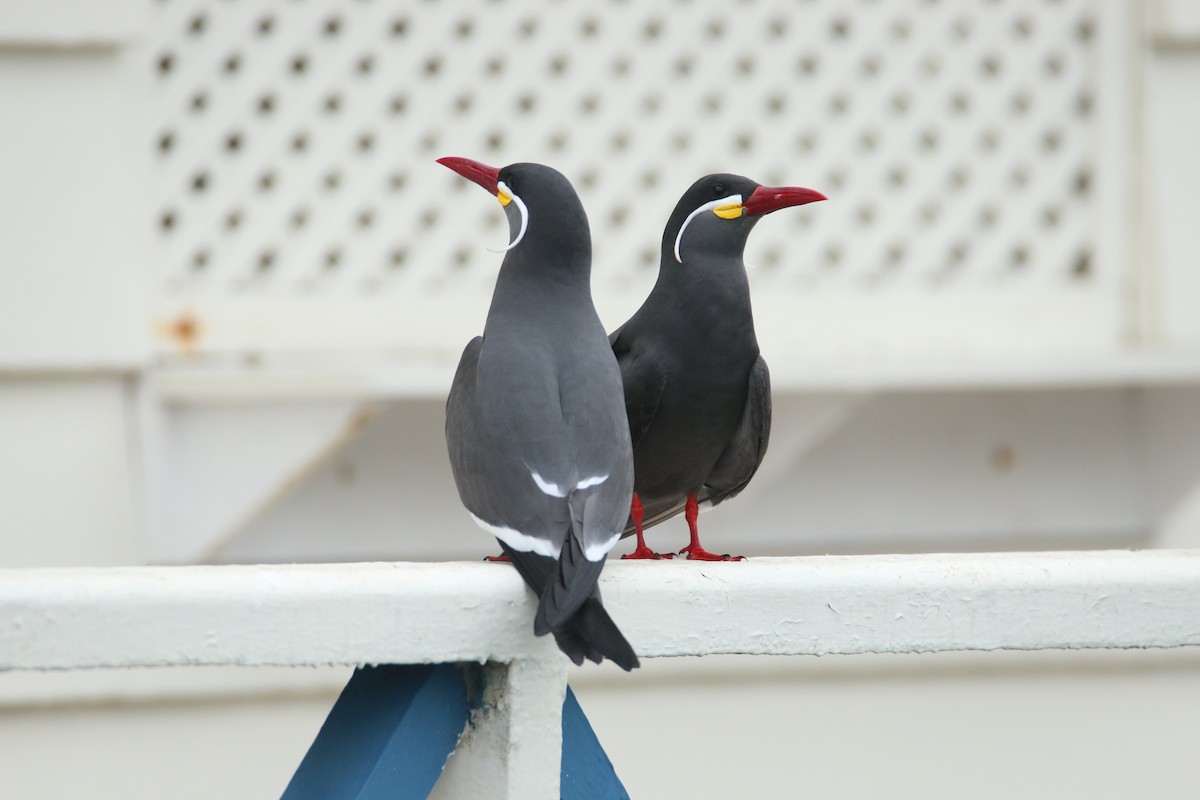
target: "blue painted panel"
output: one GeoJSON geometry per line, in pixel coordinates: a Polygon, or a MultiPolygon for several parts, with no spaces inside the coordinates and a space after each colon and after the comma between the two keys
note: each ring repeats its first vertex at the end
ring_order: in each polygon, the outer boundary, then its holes
{"type": "Polygon", "coordinates": [[[563,707],[562,725],[563,741],[561,767],[560,795],[563,800],[629,800],[629,796],[622,784],[582,710],[572,690],[568,686],[563,707]]]}
{"type": "Polygon", "coordinates": [[[459,672],[449,665],[425,666],[386,665],[358,668],[340,696],[283,795],[282,800],[390,800],[427,797],[465,727],[469,716],[467,690],[459,672]]]}

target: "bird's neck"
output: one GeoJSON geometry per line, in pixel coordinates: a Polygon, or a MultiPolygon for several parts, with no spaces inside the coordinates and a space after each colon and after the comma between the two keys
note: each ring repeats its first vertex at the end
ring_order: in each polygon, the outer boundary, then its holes
{"type": "Polygon", "coordinates": [[[754,326],[749,284],[742,258],[695,257],[679,265],[671,254],[660,267],[659,277],[641,313],[651,320],[671,319],[672,335],[690,343],[720,342],[726,349],[737,344],[738,351],[758,353],[758,346],[754,326]]]}
{"type": "Polygon", "coordinates": [[[509,256],[501,267],[488,316],[488,325],[501,318],[520,321],[528,326],[561,314],[578,315],[588,312],[595,314],[590,289],[590,261],[585,259],[548,258],[544,259],[514,258],[509,256]]]}
{"type": "Polygon", "coordinates": [[[750,305],[750,288],[745,266],[740,250],[735,254],[722,254],[706,253],[686,259],[682,264],[675,261],[673,254],[664,254],[660,266],[658,277],[652,293],[664,298],[673,297],[684,299],[690,303],[701,303],[719,308],[744,309],[749,313],[750,305]]]}
{"type": "Polygon", "coordinates": [[[496,292],[516,291],[523,293],[545,292],[555,296],[580,292],[590,295],[590,258],[586,256],[565,257],[561,254],[549,254],[540,257],[532,252],[527,252],[520,257],[508,256],[502,265],[497,278],[496,292]]]}

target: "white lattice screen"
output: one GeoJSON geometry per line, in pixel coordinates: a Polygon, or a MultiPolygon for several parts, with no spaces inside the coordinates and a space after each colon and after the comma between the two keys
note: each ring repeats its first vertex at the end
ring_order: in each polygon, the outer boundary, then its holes
{"type": "Polygon", "coordinates": [[[500,258],[484,248],[504,244],[503,213],[487,195],[433,162],[441,155],[463,155],[494,164],[533,159],[556,166],[575,182],[589,212],[595,245],[594,292],[605,323],[614,328],[638,305],[654,278],[661,227],[681,190],[706,171],[734,170],[766,183],[807,185],[829,194],[830,202],[782,212],[759,225],[748,251],[763,349],[791,358],[850,354],[1059,353],[1113,349],[1121,336],[1124,259],[1112,221],[1121,198],[1123,82],[1122,5],[1088,0],[633,2],[281,2],[161,1],[145,58],[156,84],[161,120],[151,139],[160,179],[156,225],[162,248],[161,325],[202,353],[361,350],[422,352],[450,358],[480,329],[500,258]]]}

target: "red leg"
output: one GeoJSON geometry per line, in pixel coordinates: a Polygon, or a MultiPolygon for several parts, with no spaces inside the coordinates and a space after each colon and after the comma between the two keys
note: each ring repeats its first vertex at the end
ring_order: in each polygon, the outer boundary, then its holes
{"type": "Polygon", "coordinates": [[[483,559],[485,562],[504,563],[511,563],[511,558],[506,554],[503,553],[496,556],[488,556],[483,559]]]}
{"type": "Polygon", "coordinates": [[[634,492],[631,504],[631,516],[634,522],[637,545],[633,553],[621,556],[622,560],[636,560],[649,559],[658,560],[664,558],[673,558],[672,554],[663,555],[653,551],[645,544],[642,524],[644,517],[644,509],[638,495],[634,492]]]}
{"type": "Polygon", "coordinates": [[[697,522],[699,513],[697,498],[695,492],[690,492],[687,497],[685,508],[685,515],[690,531],[690,544],[679,551],[680,555],[686,553],[689,560],[722,561],[733,561],[744,560],[743,556],[720,555],[707,551],[700,545],[697,522]]]}

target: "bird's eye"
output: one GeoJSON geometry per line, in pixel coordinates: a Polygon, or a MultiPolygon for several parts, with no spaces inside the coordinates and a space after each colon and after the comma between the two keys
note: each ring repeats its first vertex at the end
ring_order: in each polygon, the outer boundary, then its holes
{"type": "Polygon", "coordinates": [[[716,184],[713,188],[713,196],[716,198],[720,198],[726,195],[726,189],[723,184],[716,184]]]}

